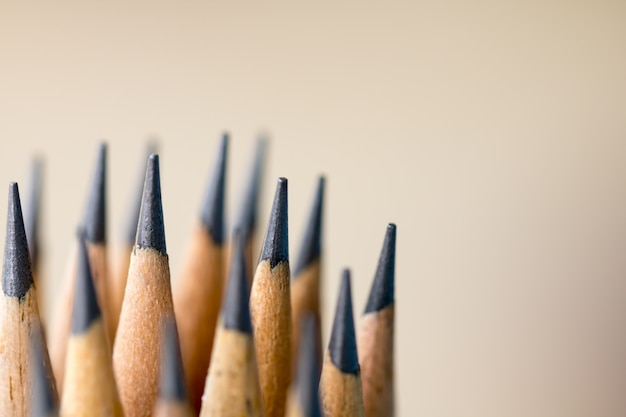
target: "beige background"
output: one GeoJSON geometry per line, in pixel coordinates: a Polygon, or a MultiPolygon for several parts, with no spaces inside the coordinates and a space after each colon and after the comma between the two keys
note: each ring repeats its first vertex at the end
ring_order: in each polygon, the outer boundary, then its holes
{"type": "MultiPolygon", "coordinates": [[[[317,173],[329,175],[325,240],[326,312],[332,312],[340,267],[353,267],[355,307],[362,311],[387,221],[398,222],[397,276],[399,416],[626,416],[626,3],[617,1],[421,2],[398,3],[294,1],[0,2],[0,184],[25,179],[33,152],[47,156],[44,225],[46,276],[52,286],[61,278],[71,237],[82,213],[98,138],[110,142],[110,241],[116,245],[134,186],[144,139],[151,133],[161,138],[164,207],[172,273],[176,276],[186,240],[197,215],[219,134],[226,127],[233,135],[229,166],[229,210],[236,208],[255,133],[264,128],[272,133],[271,158],[264,190],[261,224],[264,229],[277,175],[289,177],[291,253],[296,253],[317,173]]],[[[0,204],[0,219],[6,216],[6,204],[0,204]]]]}

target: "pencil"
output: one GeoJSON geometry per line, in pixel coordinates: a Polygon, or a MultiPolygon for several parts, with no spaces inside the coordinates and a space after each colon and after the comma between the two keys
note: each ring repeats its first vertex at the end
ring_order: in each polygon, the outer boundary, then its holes
{"type": "Polygon", "coordinates": [[[200,410],[206,376],[210,361],[216,323],[219,313],[223,290],[225,253],[224,214],[225,181],[228,134],[223,134],[201,214],[201,220],[192,237],[186,259],[173,294],[179,333],[182,357],[191,403],[196,413],[200,410]]]}
{"type": "MultiPolygon", "coordinates": [[[[106,143],[100,143],[98,150],[96,164],[90,188],[86,210],[81,227],[84,228],[90,264],[92,268],[95,287],[108,335],[111,331],[107,308],[108,294],[106,247],[106,170],[107,148],[106,143]]],[[[72,309],[75,289],[78,260],[78,238],[76,238],[70,253],[67,273],[61,291],[61,295],[57,302],[51,326],[50,353],[52,365],[60,392],[62,393],[64,382],[65,360],[72,319],[72,309]]]]}
{"type": "Polygon", "coordinates": [[[317,347],[319,343],[317,339],[318,335],[318,328],[315,316],[310,312],[304,314],[300,322],[300,333],[301,337],[300,341],[297,364],[298,368],[297,375],[294,379],[288,400],[287,417],[321,417],[322,415],[318,389],[320,373],[320,361],[318,356],[317,347]]]}
{"type": "Polygon", "coordinates": [[[207,376],[200,417],[254,417],[263,416],[259,381],[250,316],[248,282],[245,258],[245,243],[242,235],[238,228],[234,234],[228,284],[222,309],[221,321],[218,327],[211,365],[207,376]]]}
{"type": "MultiPolygon", "coordinates": [[[[32,407],[30,417],[58,417],[58,399],[54,379],[51,371],[50,364],[44,337],[41,328],[35,330],[31,336],[30,356],[32,364],[31,372],[32,388],[32,407]]],[[[35,328],[40,327],[35,323],[35,328]]]]}
{"type": "Polygon", "coordinates": [[[113,368],[124,412],[127,417],[150,417],[155,403],[160,371],[160,351],[163,344],[163,329],[165,318],[173,313],[169,266],[166,246],[160,184],[159,160],[157,155],[151,155],[148,161],[143,192],[142,205],[138,224],[135,247],[131,258],[126,289],[122,306],[118,328],[113,350],[113,368]]]}
{"type": "Polygon", "coordinates": [[[394,413],[394,336],[395,321],[394,317],[395,303],[395,262],[396,228],[395,224],[388,224],[383,245],[380,255],[377,268],[363,316],[360,323],[358,340],[365,411],[366,417],[392,417],[394,413]]]}
{"type": "Polygon", "coordinates": [[[106,417],[122,417],[123,413],[113,373],[110,347],[96,293],[83,232],[81,230],[79,238],[79,254],[72,323],[67,349],[65,380],[60,413],[62,417],[79,417],[83,416],[106,417]]]}
{"type": "MultiPolygon", "coordinates": [[[[152,140],[147,143],[145,153],[141,160],[141,170],[137,178],[137,183],[133,191],[132,206],[127,216],[123,236],[124,239],[121,246],[117,252],[117,261],[115,267],[115,273],[111,278],[111,289],[110,293],[112,329],[116,332],[125,290],[131,254],[134,246],[138,222],[141,206],[141,202],[145,173],[145,162],[151,154],[157,153],[156,141],[152,140]]],[[[112,343],[115,337],[115,333],[109,335],[112,343]]]]}
{"type": "Polygon", "coordinates": [[[24,214],[24,222],[29,250],[33,279],[37,289],[38,305],[42,322],[45,315],[45,297],[43,291],[43,283],[41,277],[40,252],[41,243],[40,238],[41,197],[42,193],[43,173],[43,159],[38,157],[32,160],[29,185],[30,190],[24,214]]]}
{"type": "Polygon", "coordinates": [[[325,355],[320,381],[320,394],[324,417],[364,417],[364,406],[354,326],[351,295],[350,270],[343,271],[332,331],[328,349],[325,355]]]}
{"type": "Polygon", "coordinates": [[[309,313],[313,315],[316,335],[312,342],[317,343],[315,350],[318,358],[317,363],[321,365],[322,352],[321,341],[320,287],[321,253],[322,244],[321,240],[322,226],[323,202],[325,179],[321,175],[318,180],[317,187],[314,198],[304,237],[301,245],[298,260],[295,265],[291,286],[292,324],[293,322],[292,337],[292,364],[294,371],[294,375],[297,375],[297,369],[300,336],[299,334],[300,328],[299,324],[304,316],[309,313]]]}
{"type": "Polygon", "coordinates": [[[154,409],[153,417],[192,417],[193,415],[189,402],[185,383],[184,374],[180,352],[179,341],[176,324],[175,316],[167,316],[165,323],[163,340],[163,344],[161,355],[161,368],[158,397],[154,409]]]}
{"type": "Polygon", "coordinates": [[[250,304],[256,351],[264,409],[266,417],[284,417],[286,397],[291,375],[291,319],[288,229],[287,179],[279,178],[264,244],[251,288],[250,304]]]}
{"type": "Polygon", "coordinates": [[[245,256],[250,288],[254,272],[255,253],[254,243],[256,242],[257,228],[257,219],[258,203],[263,174],[267,142],[266,138],[260,137],[257,142],[249,178],[247,182],[247,187],[242,202],[236,223],[236,227],[240,229],[245,243],[245,256]]]}
{"type": "MultiPolygon", "coordinates": [[[[0,304],[0,415],[4,417],[30,416],[32,404],[32,359],[30,354],[31,336],[38,337],[43,348],[44,360],[49,363],[39,317],[36,292],[33,279],[26,234],[24,226],[18,186],[15,182],[9,184],[5,251],[2,276],[2,293],[0,304]]],[[[51,374],[47,380],[53,381],[51,374]]]]}

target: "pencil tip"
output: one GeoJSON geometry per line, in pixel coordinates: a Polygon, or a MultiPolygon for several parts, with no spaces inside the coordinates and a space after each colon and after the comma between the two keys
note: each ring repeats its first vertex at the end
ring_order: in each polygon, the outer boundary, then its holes
{"type": "Polygon", "coordinates": [[[148,159],[143,191],[142,201],[136,236],[136,245],[140,248],[151,248],[156,250],[165,255],[167,254],[166,247],[160,181],[159,156],[153,153],[148,159]]]}
{"type": "Polygon", "coordinates": [[[289,255],[288,238],[288,210],[287,187],[287,178],[280,177],[278,181],[267,231],[261,255],[261,261],[265,260],[269,260],[271,269],[279,263],[284,261],[288,262],[289,255]]]}
{"type": "Polygon", "coordinates": [[[47,361],[46,354],[46,350],[40,328],[32,332],[30,353],[32,362],[31,375],[33,385],[32,402],[32,417],[49,417],[57,414],[58,410],[58,399],[56,393],[54,381],[51,377],[51,371],[46,367],[47,361]]]}
{"type": "Polygon", "coordinates": [[[321,417],[322,414],[319,399],[319,366],[316,348],[318,342],[316,335],[316,320],[312,313],[308,313],[301,319],[300,326],[300,333],[301,337],[299,345],[297,383],[297,390],[301,408],[306,417],[321,417]]]}
{"type": "Polygon", "coordinates": [[[7,220],[5,248],[3,270],[3,291],[5,295],[20,298],[24,297],[33,284],[33,280],[27,240],[25,231],[18,187],[17,183],[12,182],[9,186],[7,220]]]}
{"type": "Polygon", "coordinates": [[[376,312],[394,303],[395,297],[395,257],[396,235],[396,224],[390,223],[387,227],[382,249],[380,255],[376,272],[365,309],[365,313],[376,312]]]}
{"type": "Polygon", "coordinates": [[[93,322],[100,318],[101,313],[97,297],[92,274],[83,230],[79,230],[78,235],[78,261],[75,293],[73,302],[72,325],[71,330],[72,334],[80,334],[88,331],[93,322]]]}
{"type": "Polygon", "coordinates": [[[228,133],[224,133],[222,137],[216,158],[212,174],[202,210],[201,217],[202,222],[205,228],[215,243],[220,244],[224,243],[224,212],[225,190],[225,183],[227,156],[227,152],[229,137],[228,133]]]}
{"type": "Polygon", "coordinates": [[[350,271],[346,269],[342,273],[341,285],[337,303],[333,326],[329,346],[329,351],[331,359],[335,366],[343,373],[355,374],[359,374],[359,367],[355,334],[351,294],[350,271]]]}
{"type": "Polygon", "coordinates": [[[248,334],[252,334],[252,329],[249,306],[248,281],[245,257],[245,242],[239,229],[236,229],[233,237],[233,252],[231,256],[230,268],[228,286],[224,301],[223,312],[223,324],[225,328],[237,330],[248,334]]]}
{"type": "Polygon", "coordinates": [[[257,213],[258,199],[265,157],[266,147],[266,138],[260,137],[257,142],[254,158],[253,167],[251,171],[247,189],[243,199],[243,204],[240,211],[237,224],[241,231],[246,242],[254,232],[256,228],[257,220],[257,213]]]}
{"type": "Polygon", "coordinates": [[[156,154],[158,151],[158,141],[154,138],[150,138],[145,145],[145,150],[141,160],[141,171],[136,188],[132,191],[135,191],[131,200],[133,202],[132,208],[127,219],[125,236],[127,244],[132,246],[135,242],[137,231],[138,220],[140,215],[142,197],[143,193],[144,178],[145,174],[144,164],[151,154],[156,154]]]}
{"type": "Polygon", "coordinates": [[[93,243],[102,244],[106,242],[106,185],[107,145],[103,141],[99,146],[95,168],[91,184],[87,206],[83,223],[86,238],[88,242],[93,243]]]}
{"type": "Polygon", "coordinates": [[[35,269],[38,262],[39,236],[39,225],[41,209],[41,201],[43,177],[43,169],[44,161],[42,157],[35,157],[32,162],[30,177],[30,189],[28,205],[25,211],[24,221],[31,262],[35,269]]]}
{"type": "Polygon", "coordinates": [[[302,245],[299,253],[299,257],[295,267],[293,277],[295,277],[314,261],[319,258],[321,251],[321,243],[322,221],[325,180],[324,176],[320,176],[318,180],[317,188],[314,199],[302,245]]]}
{"type": "Polygon", "coordinates": [[[165,320],[161,364],[160,397],[165,399],[177,401],[186,401],[187,397],[181,358],[179,340],[176,323],[174,316],[170,316],[165,320]]]}

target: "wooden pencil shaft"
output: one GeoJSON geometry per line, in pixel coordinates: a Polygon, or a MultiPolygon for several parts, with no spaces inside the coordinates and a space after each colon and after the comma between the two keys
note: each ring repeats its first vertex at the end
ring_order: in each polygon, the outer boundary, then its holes
{"type": "Polygon", "coordinates": [[[365,415],[363,400],[362,385],[359,373],[355,374],[342,373],[333,363],[328,352],[325,356],[320,381],[320,395],[323,411],[325,417],[364,417],[365,415]]]}

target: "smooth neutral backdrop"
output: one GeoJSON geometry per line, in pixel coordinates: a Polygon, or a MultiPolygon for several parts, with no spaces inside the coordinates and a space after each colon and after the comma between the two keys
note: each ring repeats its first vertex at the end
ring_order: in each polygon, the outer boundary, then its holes
{"type": "MultiPolygon", "coordinates": [[[[324,241],[325,335],[329,328],[341,267],[353,268],[356,314],[362,312],[387,222],[398,223],[397,274],[397,377],[399,416],[624,417],[626,407],[626,3],[617,1],[415,1],[411,2],[247,1],[65,1],[45,2],[0,0],[0,185],[16,179],[25,191],[29,163],[35,152],[46,157],[43,228],[45,277],[51,299],[62,275],[72,236],[83,212],[98,139],[110,143],[109,226],[110,244],[118,245],[148,135],[160,137],[164,207],[172,274],[175,280],[188,237],[196,220],[219,136],[226,128],[232,135],[228,173],[229,219],[236,210],[256,135],[263,130],[271,134],[270,156],[259,223],[264,230],[277,176],[289,178],[291,255],[296,255],[317,175],[324,172],[328,178],[324,241]]],[[[5,219],[6,205],[0,203],[0,218],[5,219]]]]}

